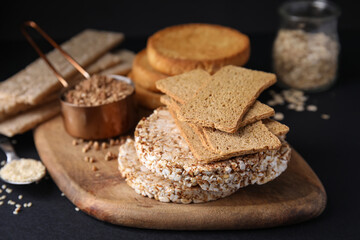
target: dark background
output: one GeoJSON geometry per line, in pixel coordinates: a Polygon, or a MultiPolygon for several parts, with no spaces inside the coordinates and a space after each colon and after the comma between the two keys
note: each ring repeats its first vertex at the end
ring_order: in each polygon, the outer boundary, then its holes
{"type": "MultiPolygon", "coordinates": [[[[315,113],[290,111],[283,107],[276,107],[275,110],[285,113],[284,121],[291,129],[287,139],[297,151],[305,158],[324,184],[328,197],[327,207],[322,215],[315,219],[299,224],[269,229],[234,231],[163,231],[136,229],[113,225],[101,222],[81,212],[76,212],[71,202],[60,196],[60,192],[51,179],[41,181],[38,185],[24,186],[12,186],[14,195],[23,194],[26,201],[33,201],[33,207],[23,211],[17,216],[12,215],[12,207],[5,204],[0,207],[0,239],[185,239],[360,239],[360,197],[359,190],[360,176],[359,171],[360,127],[358,122],[360,118],[360,79],[358,75],[360,48],[360,26],[359,1],[335,1],[341,8],[342,14],[339,20],[339,29],[341,46],[340,67],[338,81],[329,91],[311,95],[307,103],[317,105],[319,110],[315,113]],[[327,121],[320,118],[321,113],[329,114],[331,118],[327,121]]],[[[278,26],[277,9],[282,0],[232,1],[227,0],[209,1],[99,1],[2,1],[0,7],[0,80],[3,80],[17,72],[37,58],[37,54],[24,39],[19,30],[21,23],[26,20],[34,20],[58,42],[64,41],[86,28],[92,28],[125,32],[126,38],[123,46],[137,52],[145,47],[147,37],[161,28],[176,24],[191,22],[201,22],[221,24],[235,28],[250,36],[252,52],[248,67],[261,70],[271,71],[271,48],[278,26]]],[[[21,157],[38,157],[32,138],[32,132],[14,137],[16,150],[21,157]]],[[[270,97],[266,91],[261,97],[264,102],[270,97]]],[[[40,40],[40,44],[44,49],[49,50],[49,46],[40,40]]]]}

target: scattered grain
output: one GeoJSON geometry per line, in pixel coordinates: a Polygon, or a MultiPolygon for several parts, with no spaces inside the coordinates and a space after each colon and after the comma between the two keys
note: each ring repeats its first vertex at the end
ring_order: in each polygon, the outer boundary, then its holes
{"type": "Polygon", "coordinates": [[[62,198],[64,196],[66,195],[63,193],[61,193],[62,198]]]}
{"type": "Polygon", "coordinates": [[[7,191],[5,192],[9,194],[12,193],[12,189],[8,188],[4,191],[7,191]]]}
{"type": "Polygon", "coordinates": [[[10,205],[15,205],[16,203],[12,200],[8,200],[7,204],[10,205]]]}
{"type": "Polygon", "coordinates": [[[330,115],[326,114],[322,114],[321,117],[322,119],[326,120],[330,119],[330,115]]]}
{"type": "Polygon", "coordinates": [[[284,114],[280,112],[276,112],[278,113],[275,113],[274,118],[275,120],[282,121],[284,118],[284,114]]]}
{"type": "Polygon", "coordinates": [[[27,207],[31,207],[33,205],[32,202],[28,202],[27,207]]]}
{"type": "Polygon", "coordinates": [[[3,205],[4,202],[2,201],[0,201],[0,206],[3,205]]]}
{"type": "Polygon", "coordinates": [[[105,142],[104,141],[101,145],[102,149],[107,149],[108,148],[108,144],[105,142]]]}
{"type": "Polygon", "coordinates": [[[23,199],[23,195],[19,195],[18,198],[19,200],[23,199]]]}
{"type": "Polygon", "coordinates": [[[117,155],[111,152],[107,152],[105,156],[105,160],[108,161],[113,160],[117,158],[117,155]]]}
{"type": "Polygon", "coordinates": [[[79,208],[77,207],[75,207],[75,211],[79,211],[79,208]]]}
{"type": "Polygon", "coordinates": [[[4,183],[1,188],[3,189],[7,189],[5,188],[7,187],[4,183]]]}
{"type": "Polygon", "coordinates": [[[6,195],[2,195],[0,198],[0,200],[4,200],[6,197],[6,195]]]}
{"type": "Polygon", "coordinates": [[[308,105],[306,109],[308,110],[306,111],[316,112],[317,110],[317,106],[313,105],[308,105]]]}
{"type": "Polygon", "coordinates": [[[93,145],[93,148],[97,151],[100,149],[100,145],[98,141],[95,141],[93,145]]]}

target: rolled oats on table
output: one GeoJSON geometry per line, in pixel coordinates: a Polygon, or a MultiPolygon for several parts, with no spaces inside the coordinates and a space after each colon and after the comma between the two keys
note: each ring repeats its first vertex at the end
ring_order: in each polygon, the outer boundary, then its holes
{"type": "Polygon", "coordinates": [[[135,146],[140,162],[148,169],[157,175],[183,184],[189,187],[199,185],[203,190],[210,191],[227,191],[233,189],[238,189],[246,186],[250,184],[262,184],[272,180],[281,174],[286,169],[290,156],[291,149],[287,143],[283,142],[280,150],[267,151],[233,158],[223,161],[205,164],[198,164],[191,152],[186,142],[180,134],[180,132],[168,110],[165,109],[156,110],[151,116],[146,119],[141,120],[135,130],[135,146]]]}

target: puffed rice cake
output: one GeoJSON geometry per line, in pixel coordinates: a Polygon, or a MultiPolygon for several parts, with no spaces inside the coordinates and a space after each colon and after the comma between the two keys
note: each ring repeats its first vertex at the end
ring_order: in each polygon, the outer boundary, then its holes
{"type": "Polygon", "coordinates": [[[218,191],[223,192],[244,187],[250,184],[263,184],[274,179],[286,170],[291,153],[291,149],[287,143],[283,141],[280,150],[273,150],[232,158],[228,160],[218,162],[203,164],[199,164],[195,159],[190,150],[188,145],[181,135],[169,111],[165,108],[159,108],[150,116],[141,120],[135,130],[135,146],[140,162],[148,169],[157,175],[183,184],[188,187],[199,185],[203,190],[210,191],[218,191]]]}
{"type": "Polygon", "coordinates": [[[226,197],[237,191],[234,189],[222,192],[215,192],[205,191],[198,187],[188,187],[178,182],[167,179],[157,176],[141,164],[137,156],[133,139],[128,139],[124,144],[120,146],[118,159],[119,169],[123,177],[125,177],[127,184],[135,190],[138,194],[164,202],[184,203],[196,203],[207,202],[226,197]]]}

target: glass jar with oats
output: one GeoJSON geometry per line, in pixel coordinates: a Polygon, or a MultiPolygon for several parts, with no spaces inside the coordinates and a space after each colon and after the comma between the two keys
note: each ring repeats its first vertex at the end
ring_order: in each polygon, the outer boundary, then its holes
{"type": "Polygon", "coordinates": [[[338,64],[338,58],[340,47],[337,30],[337,21],[340,14],[339,8],[334,4],[328,1],[318,0],[313,1],[291,1],[283,3],[279,9],[281,24],[273,46],[273,65],[274,71],[277,75],[280,85],[305,91],[312,92],[316,92],[325,90],[332,86],[336,79],[338,64]]]}

